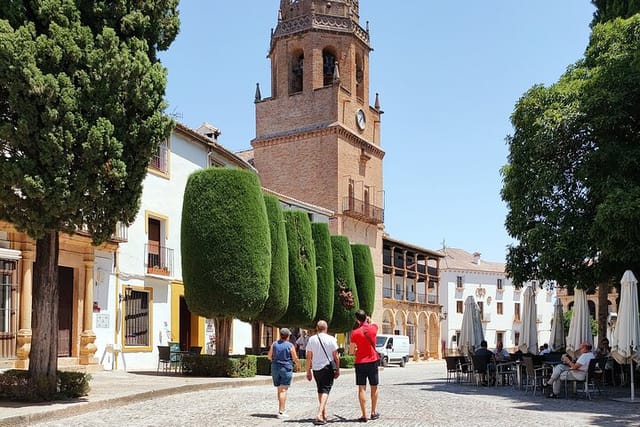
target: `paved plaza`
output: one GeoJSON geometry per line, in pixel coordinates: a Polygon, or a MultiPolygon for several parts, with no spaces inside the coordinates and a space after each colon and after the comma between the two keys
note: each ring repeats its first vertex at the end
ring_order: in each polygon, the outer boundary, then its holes
{"type": "MultiPolygon", "coordinates": [[[[266,377],[239,380],[227,379],[187,379],[177,376],[169,377],[146,374],[127,374],[120,372],[103,372],[95,375],[91,396],[82,402],[29,407],[0,404],[0,426],[55,426],[311,426],[316,411],[317,399],[313,382],[307,382],[300,373],[290,389],[287,408],[289,419],[281,420],[276,418],[277,403],[275,390],[266,377]]],[[[611,391],[590,401],[583,398],[553,399],[531,395],[510,387],[478,387],[466,384],[447,383],[444,361],[411,362],[404,368],[392,366],[381,372],[379,411],[382,419],[366,422],[371,426],[493,426],[497,424],[507,426],[640,426],[640,404],[615,401],[611,397],[629,397],[629,389],[611,391]]],[[[353,370],[345,370],[333,388],[328,405],[329,426],[358,425],[359,412],[353,370]]]]}

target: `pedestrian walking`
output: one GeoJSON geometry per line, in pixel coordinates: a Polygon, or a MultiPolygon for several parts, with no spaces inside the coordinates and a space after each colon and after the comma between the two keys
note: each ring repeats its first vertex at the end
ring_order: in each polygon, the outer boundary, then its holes
{"type": "Polygon", "coordinates": [[[298,371],[300,368],[299,360],[294,345],[288,340],[292,332],[287,328],[280,328],[280,339],[274,342],[270,348],[267,356],[271,363],[271,372],[274,386],[277,388],[278,412],[277,418],[287,418],[286,407],[287,392],[293,377],[293,372],[294,364],[298,371]]]}
{"type": "Polygon", "coordinates": [[[323,320],[317,321],[317,333],[309,338],[306,347],[306,376],[309,381],[314,377],[316,384],[319,404],[317,415],[314,421],[315,425],[323,425],[327,423],[326,408],[329,394],[333,385],[335,379],[340,376],[339,363],[338,345],[335,338],[327,333],[328,329],[327,322],[323,320]]]}
{"type": "Polygon", "coordinates": [[[306,348],[309,338],[306,331],[301,329],[301,333],[300,337],[296,340],[296,350],[300,359],[305,359],[306,357],[306,348]]]}
{"type": "Polygon", "coordinates": [[[351,333],[350,353],[355,354],[355,368],[356,384],[358,387],[358,396],[361,412],[360,422],[364,422],[368,421],[366,407],[366,387],[368,382],[371,389],[371,406],[370,419],[375,420],[381,416],[377,411],[379,375],[378,373],[379,357],[375,347],[378,326],[371,323],[369,318],[363,310],[358,310],[355,314],[357,325],[351,333]]]}

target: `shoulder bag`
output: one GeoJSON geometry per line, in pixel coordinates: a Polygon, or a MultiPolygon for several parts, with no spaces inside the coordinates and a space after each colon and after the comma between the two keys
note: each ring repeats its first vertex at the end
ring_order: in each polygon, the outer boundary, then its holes
{"type": "Polygon", "coordinates": [[[337,372],[337,367],[335,361],[333,357],[329,357],[325,349],[319,334],[318,333],[317,337],[323,351],[325,355],[329,361],[329,365],[328,365],[331,372],[335,374],[336,370],[337,372]]]}

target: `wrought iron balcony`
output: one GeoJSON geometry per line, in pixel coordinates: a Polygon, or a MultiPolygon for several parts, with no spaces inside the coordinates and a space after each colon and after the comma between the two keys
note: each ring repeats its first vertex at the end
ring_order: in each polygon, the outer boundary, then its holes
{"type": "Polygon", "coordinates": [[[154,243],[145,244],[145,269],[148,274],[167,276],[172,276],[173,272],[173,249],[160,246],[154,243]]]}
{"type": "Polygon", "coordinates": [[[343,201],[343,212],[344,214],[362,221],[368,222],[374,224],[380,224],[384,222],[384,209],[373,205],[367,202],[350,197],[345,197],[343,201]]]}

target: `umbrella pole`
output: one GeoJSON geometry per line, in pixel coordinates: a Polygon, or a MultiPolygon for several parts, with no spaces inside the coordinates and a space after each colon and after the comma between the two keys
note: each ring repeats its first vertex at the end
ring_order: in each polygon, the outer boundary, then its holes
{"type": "Polygon", "coordinates": [[[633,359],[631,359],[630,362],[630,367],[631,373],[630,371],[631,390],[631,400],[633,401],[635,396],[634,377],[634,372],[633,359]]]}

